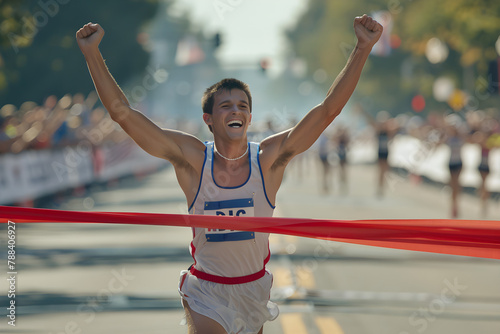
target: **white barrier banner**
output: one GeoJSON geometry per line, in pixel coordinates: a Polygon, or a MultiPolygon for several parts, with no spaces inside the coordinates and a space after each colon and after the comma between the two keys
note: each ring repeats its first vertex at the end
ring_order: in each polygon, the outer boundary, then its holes
{"type": "Polygon", "coordinates": [[[19,154],[6,154],[0,155],[0,204],[9,204],[38,198],[42,196],[49,195],[63,190],[80,186],[97,181],[104,181],[136,173],[148,172],[166,164],[166,161],[150,156],[131,141],[125,141],[117,144],[96,148],[89,145],[80,144],[75,147],[67,147],[55,150],[26,151],[19,154]]]}

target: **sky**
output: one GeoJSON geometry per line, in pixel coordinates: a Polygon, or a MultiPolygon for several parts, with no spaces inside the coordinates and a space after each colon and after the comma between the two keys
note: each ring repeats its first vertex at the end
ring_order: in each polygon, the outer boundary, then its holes
{"type": "Polygon", "coordinates": [[[217,56],[224,64],[257,64],[261,58],[267,57],[271,59],[270,72],[276,72],[281,69],[283,56],[287,49],[286,39],[284,33],[285,28],[293,27],[300,15],[306,8],[307,0],[180,0],[176,0],[175,9],[181,12],[187,12],[194,24],[198,26],[208,37],[217,32],[222,32],[223,43],[217,56]]]}

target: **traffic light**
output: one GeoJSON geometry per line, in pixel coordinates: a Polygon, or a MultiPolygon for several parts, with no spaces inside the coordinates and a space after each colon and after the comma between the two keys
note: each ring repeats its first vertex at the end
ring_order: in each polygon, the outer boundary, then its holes
{"type": "Polygon", "coordinates": [[[214,47],[215,49],[219,48],[222,43],[222,38],[220,33],[216,33],[214,37],[214,47]]]}

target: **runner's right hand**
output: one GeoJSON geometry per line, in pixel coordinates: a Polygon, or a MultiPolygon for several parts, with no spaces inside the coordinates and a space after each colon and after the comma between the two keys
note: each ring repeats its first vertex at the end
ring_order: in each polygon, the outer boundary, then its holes
{"type": "Polygon", "coordinates": [[[76,35],[77,42],[83,54],[85,54],[90,51],[97,48],[104,35],[104,30],[99,24],[89,23],[80,28],[77,32],[76,35]]]}

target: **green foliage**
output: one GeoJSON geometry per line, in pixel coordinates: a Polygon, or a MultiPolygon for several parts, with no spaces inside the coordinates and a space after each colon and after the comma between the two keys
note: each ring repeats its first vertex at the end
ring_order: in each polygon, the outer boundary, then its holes
{"type": "Polygon", "coordinates": [[[424,0],[410,2],[397,20],[397,29],[405,38],[403,45],[417,53],[423,51],[422,47],[430,37],[437,37],[446,43],[451,49],[464,54],[473,47],[478,49],[492,51],[500,32],[500,2],[487,0],[444,0],[440,1],[424,0]]]}
{"type": "Polygon", "coordinates": [[[88,22],[98,22],[106,32],[101,48],[104,57],[109,61],[111,70],[118,82],[122,82],[129,77],[142,72],[148,63],[149,55],[138,42],[138,35],[145,24],[156,14],[159,0],[141,1],[136,0],[108,1],[89,0],[83,1],[59,1],[55,0],[27,1],[17,1],[2,1],[0,5],[0,14],[9,16],[9,13],[15,16],[1,23],[0,80],[0,105],[10,103],[18,105],[25,101],[30,100],[40,103],[48,96],[54,94],[59,97],[67,93],[74,94],[80,92],[85,94],[93,89],[84,60],[75,39],[76,30],[88,22]]]}

